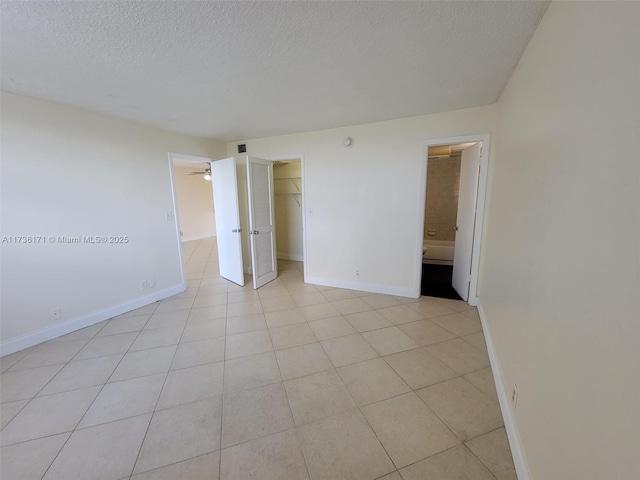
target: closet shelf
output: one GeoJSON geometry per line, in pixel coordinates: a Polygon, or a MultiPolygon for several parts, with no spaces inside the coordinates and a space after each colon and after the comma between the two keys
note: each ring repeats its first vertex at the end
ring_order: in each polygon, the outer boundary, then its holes
{"type": "Polygon", "coordinates": [[[301,192],[301,177],[282,177],[278,178],[274,178],[274,180],[289,180],[294,186],[298,193],[301,192]]]}
{"type": "Polygon", "coordinates": [[[287,195],[294,199],[300,208],[300,206],[301,204],[299,196],[301,196],[301,192],[295,192],[293,193],[275,193],[276,196],[280,195],[281,196],[287,195]]]}

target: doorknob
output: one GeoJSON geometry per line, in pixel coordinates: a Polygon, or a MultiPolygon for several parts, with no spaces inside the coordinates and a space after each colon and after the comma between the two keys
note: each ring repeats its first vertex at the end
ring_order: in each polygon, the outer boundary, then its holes
{"type": "Polygon", "coordinates": [[[457,225],[452,228],[454,231],[458,231],[458,226],[457,225]]]}
{"type": "Polygon", "coordinates": [[[238,229],[234,229],[233,228],[232,233],[241,233],[242,230],[239,228],[238,229]]]}
{"type": "Polygon", "coordinates": [[[253,230],[251,233],[254,235],[258,235],[260,232],[257,230],[253,230]]]}

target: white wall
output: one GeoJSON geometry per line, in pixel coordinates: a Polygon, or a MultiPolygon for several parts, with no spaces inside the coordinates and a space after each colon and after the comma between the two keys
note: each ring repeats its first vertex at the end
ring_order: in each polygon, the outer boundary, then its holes
{"type": "Polygon", "coordinates": [[[509,394],[515,382],[520,394],[514,416],[532,478],[539,480],[640,479],[640,166],[637,141],[640,134],[640,84],[639,61],[640,4],[636,2],[552,2],[500,100],[497,151],[490,181],[490,201],[485,234],[480,300],[509,394]]]}
{"type": "Polygon", "coordinates": [[[174,182],[176,193],[179,219],[183,242],[215,236],[215,220],[211,182],[204,180],[203,175],[190,175],[191,172],[204,171],[207,165],[193,163],[192,166],[174,165],[174,182]]]}
{"type": "Polygon", "coordinates": [[[130,237],[127,244],[2,244],[2,349],[4,354],[102,319],[106,315],[152,301],[182,288],[177,251],[180,245],[174,221],[165,220],[165,212],[173,212],[168,151],[216,157],[223,156],[224,146],[211,141],[150,128],[119,119],[29,98],[3,93],[1,99],[2,131],[2,235],[74,236],[79,235],[120,235],[130,237]],[[155,278],[157,287],[140,291],[140,280],[155,278]],[[60,307],[62,318],[56,323],[49,318],[51,307],[60,307]]]}
{"type": "MultiPolygon", "coordinates": [[[[246,141],[248,154],[260,157],[304,154],[304,195],[306,200],[307,282],[410,296],[414,294],[414,280],[420,265],[419,258],[424,221],[420,214],[423,207],[420,189],[425,161],[424,141],[429,139],[474,134],[492,133],[495,129],[497,108],[493,105],[444,113],[348,127],[246,141]],[[349,148],[343,146],[343,138],[352,137],[355,143],[349,148]]],[[[237,143],[227,145],[229,155],[235,155],[237,143]]]]}
{"type": "Polygon", "coordinates": [[[301,162],[299,160],[274,165],[275,216],[276,226],[276,241],[278,258],[299,261],[303,261],[303,233],[301,196],[298,190],[301,186],[301,162]]]}

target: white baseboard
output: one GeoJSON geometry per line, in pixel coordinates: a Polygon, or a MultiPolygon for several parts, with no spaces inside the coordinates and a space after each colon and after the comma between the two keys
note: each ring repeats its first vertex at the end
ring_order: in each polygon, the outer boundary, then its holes
{"type": "Polygon", "coordinates": [[[530,480],[531,477],[526,459],[511,407],[510,396],[506,390],[502,376],[502,371],[493,344],[491,333],[487,323],[485,314],[480,303],[477,307],[481,321],[497,393],[508,439],[512,454],[518,480],[530,480]]]}
{"type": "Polygon", "coordinates": [[[186,242],[199,240],[203,239],[216,237],[216,235],[214,234],[202,234],[204,235],[200,235],[185,237],[181,237],[181,241],[182,243],[186,242]]]}
{"type": "Polygon", "coordinates": [[[179,284],[145,296],[116,305],[72,319],[66,322],[53,325],[34,332],[4,341],[0,345],[1,356],[4,356],[61,336],[136,309],[150,304],[168,297],[174,295],[184,292],[187,287],[183,284],[179,284]]]}
{"type": "Polygon", "coordinates": [[[353,290],[400,296],[404,297],[417,298],[413,288],[402,288],[384,285],[374,284],[368,284],[364,283],[315,277],[306,276],[305,281],[306,283],[353,290]]]}
{"type": "Polygon", "coordinates": [[[294,261],[303,261],[303,255],[301,254],[281,253],[277,253],[277,257],[279,259],[294,261]]]}

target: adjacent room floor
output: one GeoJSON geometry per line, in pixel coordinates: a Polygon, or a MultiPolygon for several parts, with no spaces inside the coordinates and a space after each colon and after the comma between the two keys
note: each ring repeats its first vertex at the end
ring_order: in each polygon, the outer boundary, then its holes
{"type": "Polygon", "coordinates": [[[499,480],[516,479],[477,311],[461,301],[426,297],[412,299],[304,284],[301,263],[280,261],[280,278],[256,291],[248,283],[243,289],[219,277],[215,240],[185,243],[183,252],[189,289],[184,293],[46,343],[2,358],[1,461],[2,479],[274,479],[383,479],[387,480],[450,479],[499,480]]]}

